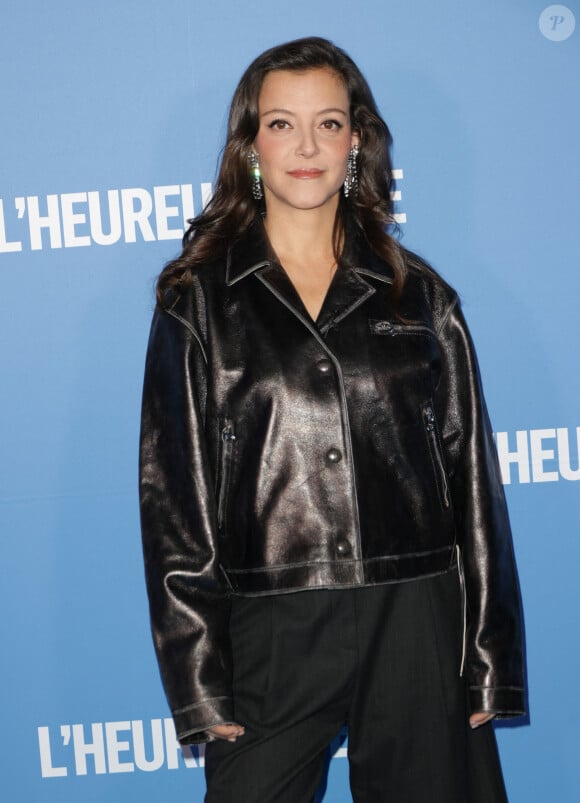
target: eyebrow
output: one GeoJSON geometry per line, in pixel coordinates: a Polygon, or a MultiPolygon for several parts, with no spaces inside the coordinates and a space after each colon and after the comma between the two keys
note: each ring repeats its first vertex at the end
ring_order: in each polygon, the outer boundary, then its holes
{"type": "MultiPolygon", "coordinates": [[[[295,116],[295,113],[289,110],[281,108],[274,108],[266,111],[261,114],[260,117],[263,117],[273,113],[289,115],[290,116],[295,116]]],[[[337,113],[341,114],[346,117],[349,115],[343,109],[332,107],[315,112],[318,115],[332,113],[337,113]]]]}

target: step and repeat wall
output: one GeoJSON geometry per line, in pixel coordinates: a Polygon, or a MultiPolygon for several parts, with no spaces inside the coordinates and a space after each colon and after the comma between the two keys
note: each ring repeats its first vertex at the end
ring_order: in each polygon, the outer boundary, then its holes
{"type": "MultiPolygon", "coordinates": [[[[580,222],[578,191],[580,176],[580,41],[578,0],[555,6],[533,0],[334,0],[239,3],[229,0],[106,0],[4,3],[0,28],[0,324],[1,398],[0,524],[2,540],[1,798],[9,803],[120,803],[203,798],[203,748],[180,750],[162,691],[150,637],[141,559],[136,486],[140,393],[155,277],[165,262],[177,254],[185,220],[199,211],[211,193],[231,94],[243,70],[255,55],[273,44],[311,34],[327,36],[346,49],[363,69],[393,133],[397,215],[403,244],[425,256],[460,292],[478,349],[512,519],[526,619],[530,716],[496,728],[511,802],[578,801],[580,699],[577,693],[580,659],[577,577],[580,560],[579,374],[580,222]]],[[[334,743],[324,801],[349,801],[345,734],[334,743]]]]}

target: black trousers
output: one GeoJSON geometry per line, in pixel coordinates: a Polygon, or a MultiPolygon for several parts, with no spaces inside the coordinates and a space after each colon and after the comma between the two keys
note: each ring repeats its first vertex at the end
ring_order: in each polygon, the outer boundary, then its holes
{"type": "Polygon", "coordinates": [[[493,730],[490,724],[471,731],[465,680],[459,676],[462,644],[462,612],[457,572],[453,570],[443,575],[402,583],[343,590],[317,590],[256,598],[235,598],[230,625],[234,659],[234,702],[236,719],[247,731],[236,743],[216,741],[206,745],[207,803],[311,803],[325,769],[328,745],[346,722],[348,729],[348,754],[352,799],[357,803],[500,803],[507,801],[493,730]]]}

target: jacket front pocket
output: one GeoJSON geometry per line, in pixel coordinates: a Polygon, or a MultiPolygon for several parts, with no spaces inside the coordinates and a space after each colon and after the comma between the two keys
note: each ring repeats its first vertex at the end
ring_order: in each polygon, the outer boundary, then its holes
{"type": "Polygon", "coordinates": [[[220,480],[218,496],[218,505],[217,516],[218,530],[223,531],[226,527],[226,517],[229,493],[229,488],[232,470],[234,445],[237,438],[232,423],[227,418],[221,431],[221,450],[220,473],[220,480]]]}
{"type": "Polygon", "coordinates": [[[431,402],[428,402],[422,406],[422,412],[423,422],[428,444],[432,464],[434,470],[437,489],[442,506],[447,510],[450,506],[449,490],[445,466],[439,436],[435,414],[431,402]]]}

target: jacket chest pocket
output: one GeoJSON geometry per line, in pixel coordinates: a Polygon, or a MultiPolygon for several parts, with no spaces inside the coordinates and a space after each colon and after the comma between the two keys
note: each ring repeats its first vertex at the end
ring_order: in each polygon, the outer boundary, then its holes
{"type": "Polygon", "coordinates": [[[448,482],[440,439],[435,415],[432,403],[430,401],[422,405],[421,410],[424,430],[426,435],[427,442],[440,502],[444,509],[450,508],[450,498],[448,482]]]}
{"type": "Polygon", "coordinates": [[[220,433],[220,450],[218,490],[217,499],[217,522],[219,531],[224,532],[227,527],[227,514],[233,465],[237,438],[232,421],[226,418],[220,433]]]}
{"type": "MultiPolygon", "coordinates": [[[[385,320],[369,319],[368,324],[370,335],[371,358],[377,366],[377,372],[382,371],[398,385],[402,382],[408,383],[421,376],[433,386],[437,384],[441,367],[441,359],[440,344],[435,332],[427,323],[402,323],[385,320]]],[[[425,398],[423,394],[418,398],[425,398]]]]}
{"type": "Polygon", "coordinates": [[[393,337],[403,335],[422,336],[432,338],[436,341],[437,339],[435,332],[428,325],[419,323],[415,324],[410,323],[406,324],[397,323],[387,320],[369,319],[369,328],[372,335],[389,336],[393,337]]]}

